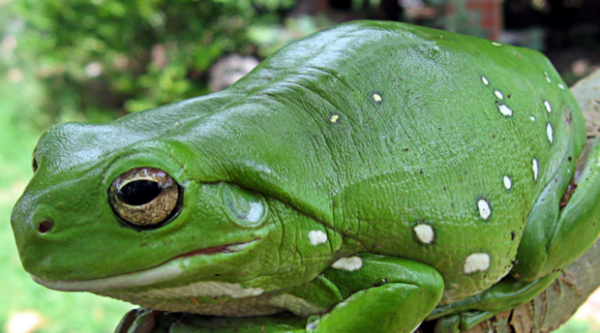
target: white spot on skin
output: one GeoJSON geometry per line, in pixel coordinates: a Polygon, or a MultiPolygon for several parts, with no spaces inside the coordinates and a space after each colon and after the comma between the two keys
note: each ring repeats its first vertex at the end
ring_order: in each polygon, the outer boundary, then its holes
{"type": "Polygon", "coordinates": [[[308,236],[312,245],[317,245],[319,244],[326,243],[328,239],[326,234],[322,231],[318,230],[313,230],[308,233],[308,236]]]}
{"type": "Polygon", "coordinates": [[[373,93],[372,96],[373,101],[378,104],[382,102],[382,97],[381,95],[377,93],[373,93]]]}
{"type": "Polygon", "coordinates": [[[479,199],[477,203],[477,205],[479,212],[480,216],[485,220],[486,220],[490,217],[491,213],[491,209],[488,202],[487,201],[483,199],[479,199]]]}
{"type": "Polygon", "coordinates": [[[563,90],[565,90],[565,86],[562,84],[558,84],[558,87],[563,90]]]}
{"type": "Polygon", "coordinates": [[[507,106],[502,104],[500,105],[498,105],[499,112],[503,115],[507,117],[511,117],[513,115],[513,111],[507,106]]]}
{"type": "Polygon", "coordinates": [[[489,80],[484,76],[481,77],[482,82],[486,85],[489,85],[489,80]]]}
{"type": "Polygon", "coordinates": [[[493,45],[496,46],[502,46],[502,44],[496,42],[492,42],[493,45]]]}
{"type": "Polygon", "coordinates": [[[537,159],[534,158],[532,162],[532,166],[534,181],[537,181],[539,172],[539,165],[537,159]]]}
{"type": "Polygon", "coordinates": [[[331,267],[338,269],[341,269],[349,271],[354,271],[360,269],[362,266],[362,260],[358,257],[346,257],[338,260],[334,263],[331,267]]]}
{"type": "Polygon", "coordinates": [[[552,107],[549,101],[544,101],[544,104],[546,109],[548,113],[552,112],[552,107]]]}
{"type": "Polygon", "coordinates": [[[546,78],[546,80],[550,83],[551,83],[551,79],[549,78],[549,74],[546,72],[544,72],[544,74],[546,78]]]}
{"type": "Polygon", "coordinates": [[[553,143],[553,128],[551,123],[548,123],[547,126],[547,133],[548,139],[551,144],[553,143]]]}
{"type": "Polygon", "coordinates": [[[329,121],[332,123],[337,123],[338,119],[339,121],[340,115],[336,114],[332,114],[329,118],[329,121]]]}
{"type": "Polygon", "coordinates": [[[536,118],[534,116],[530,116],[531,121],[534,122],[536,121],[536,118]]]}
{"type": "Polygon", "coordinates": [[[497,98],[501,100],[503,99],[503,95],[500,91],[496,90],[494,90],[494,93],[497,98]]]}
{"type": "Polygon", "coordinates": [[[488,254],[484,253],[476,253],[472,254],[466,259],[464,267],[464,272],[467,274],[480,271],[486,271],[490,266],[490,258],[488,254]]]}
{"type": "Polygon", "coordinates": [[[512,181],[509,176],[505,176],[503,177],[503,181],[504,187],[508,190],[510,190],[512,187],[512,181]]]}
{"type": "Polygon", "coordinates": [[[418,239],[422,242],[426,244],[428,244],[432,242],[435,236],[433,229],[430,225],[424,224],[420,224],[414,227],[414,231],[418,239]]]}

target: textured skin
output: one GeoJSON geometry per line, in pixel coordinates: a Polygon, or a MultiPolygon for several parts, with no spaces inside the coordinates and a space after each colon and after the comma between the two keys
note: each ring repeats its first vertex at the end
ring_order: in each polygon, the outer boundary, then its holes
{"type": "MultiPolygon", "coordinates": [[[[532,252],[545,252],[534,237],[518,263],[525,268],[512,267],[528,223],[528,236],[555,228],[555,220],[527,220],[543,190],[561,199],[586,141],[582,115],[572,95],[547,59],[535,51],[492,43],[486,40],[398,23],[364,21],[347,24],[311,36],[279,51],[232,87],[219,93],[124,117],[107,125],[66,124],[53,127],[41,139],[36,150],[39,169],[13,212],[13,226],[23,265],[38,282],[58,290],[88,290],[157,309],[229,316],[266,315],[297,307],[296,314],[322,313],[344,299],[330,281],[318,282],[315,291],[297,291],[314,286],[320,273],[339,259],[363,252],[398,257],[427,265],[440,273],[444,283],[441,304],[451,303],[486,290],[512,271],[515,277],[525,276],[532,252]],[[174,221],[158,229],[138,231],[120,224],[108,204],[107,190],[116,177],[139,166],[163,169],[184,188],[183,210],[174,221]],[[236,194],[240,186],[256,194],[255,201],[264,204],[264,216],[254,226],[233,221],[222,201],[224,189],[236,194]],[[252,242],[240,252],[173,258],[196,250],[252,242]],[[35,224],[50,217],[56,224],[52,231],[40,236],[35,224]],[[325,289],[328,297],[318,297],[325,289]]],[[[527,282],[564,266],[562,262],[528,272],[527,282]]],[[[546,265],[536,257],[535,264],[546,265]]]]}

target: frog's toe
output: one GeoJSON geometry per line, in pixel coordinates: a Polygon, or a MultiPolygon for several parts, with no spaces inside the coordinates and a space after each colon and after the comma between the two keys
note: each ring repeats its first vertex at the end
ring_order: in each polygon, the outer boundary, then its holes
{"type": "Polygon", "coordinates": [[[460,327],[461,331],[465,331],[469,330],[479,324],[501,313],[506,312],[503,310],[501,311],[494,311],[496,312],[488,311],[475,311],[462,313],[460,316],[460,327]]]}
{"type": "Polygon", "coordinates": [[[152,332],[157,333],[155,328],[163,316],[165,312],[142,308],[129,311],[120,322],[115,330],[115,333],[150,333],[152,332]]]}
{"type": "Polygon", "coordinates": [[[121,319],[114,332],[115,333],[127,333],[129,328],[130,328],[136,318],[137,309],[134,309],[130,311],[121,319]]]}
{"type": "Polygon", "coordinates": [[[478,311],[470,311],[458,314],[446,316],[439,319],[436,323],[434,331],[436,333],[458,333],[462,331],[466,331],[471,329],[480,323],[484,321],[493,317],[502,312],[478,311]]]}
{"type": "Polygon", "coordinates": [[[436,333],[459,333],[460,331],[459,327],[460,323],[460,315],[452,315],[440,318],[436,323],[434,331],[436,333]]]}

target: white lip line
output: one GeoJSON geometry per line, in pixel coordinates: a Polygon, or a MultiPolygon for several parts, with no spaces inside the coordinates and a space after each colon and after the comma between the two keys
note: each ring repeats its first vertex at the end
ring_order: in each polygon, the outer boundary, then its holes
{"type": "MultiPolygon", "coordinates": [[[[33,280],[37,283],[53,290],[68,291],[76,291],[99,292],[109,290],[139,287],[156,283],[167,281],[184,272],[180,267],[181,262],[194,256],[184,256],[170,260],[158,266],[153,267],[146,270],[130,273],[126,273],[114,276],[90,280],[74,281],[50,281],[42,279],[30,274],[33,280]]],[[[247,245],[241,251],[259,240],[254,240],[246,243],[234,244],[238,246],[243,244],[247,245]]],[[[239,253],[237,252],[218,252],[213,254],[225,253],[226,254],[239,253]]]]}

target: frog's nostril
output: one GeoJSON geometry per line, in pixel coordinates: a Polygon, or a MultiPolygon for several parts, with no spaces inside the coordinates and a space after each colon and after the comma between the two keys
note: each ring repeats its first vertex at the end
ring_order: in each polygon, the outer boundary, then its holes
{"type": "Polygon", "coordinates": [[[42,234],[44,234],[51,231],[53,229],[54,225],[54,221],[50,219],[48,219],[41,221],[38,225],[38,232],[42,234]]]}

